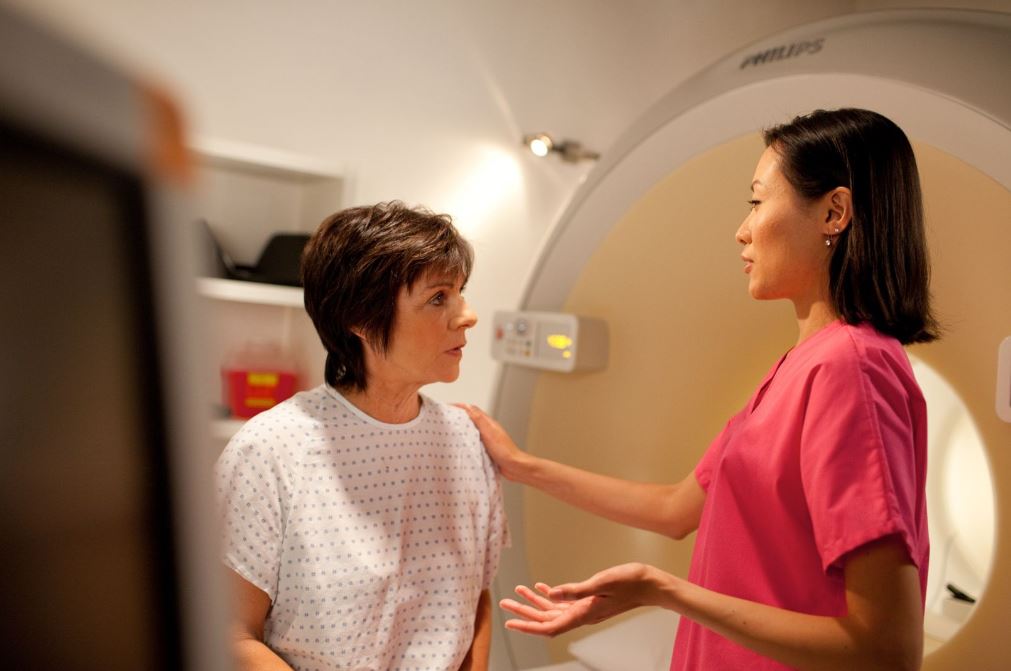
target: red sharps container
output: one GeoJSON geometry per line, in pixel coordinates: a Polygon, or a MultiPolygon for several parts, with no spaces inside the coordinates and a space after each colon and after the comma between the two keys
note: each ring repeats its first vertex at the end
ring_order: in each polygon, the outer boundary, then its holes
{"type": "Polygon", "coordinates": [[[272,342],[253,341],[248,343],[229,357],[222,367],[222,387],[224,404],[229,408],[233,416],[240,418],[249,418],[292,396],[296,390],[296,375],[294,362],[284,354],[279,344],[272,342]]]}

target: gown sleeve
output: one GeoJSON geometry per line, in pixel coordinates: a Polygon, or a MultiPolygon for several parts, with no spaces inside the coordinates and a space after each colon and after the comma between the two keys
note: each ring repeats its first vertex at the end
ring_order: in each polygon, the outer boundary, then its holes
{"type": "Polygon", "coordinates": [[[266,593],[272,601],[276,599],[281,558],[285,515],[282,504],[283,485],[280,467],[272,451],[261,442],[247,437],[248,433],[241,430],[226,447],[216,465],[216,477],[219,513],[222,519],[221,527],[223,535],[222,558],[224,564],[266,593]]]}

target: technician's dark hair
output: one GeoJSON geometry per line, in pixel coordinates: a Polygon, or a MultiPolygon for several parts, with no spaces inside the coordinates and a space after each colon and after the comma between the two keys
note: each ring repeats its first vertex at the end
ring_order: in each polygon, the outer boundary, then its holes
{"type": "Polygon", "coordinates": [[[356,331],[381,353],[389,351],[395,320],[398,295],[403,287],[410,287],[426,272],[467,280],[472,269],[473,253],[469,243],[460,236],[448,215],[433,213],[423,208],[411,208],[398,201],[341,210],[325,219],[307,243],[302,255],[301,270],[305,306],[327,353],[324,375],[326,382],[337,389],[365,390],[367,386],[363,344],[356,331]]]}
{"type": "Polygon", "coordinates": [[[764,131],[765,144],[779,153],[784,176],[802,196],[813,200],[842,185],[852,191],[853,211],[851,223],[836,239],[831,254],[829,273],[830,289],[835,309],[848,324],[868,322],[881,332],[897,338],[903,344],[934,341],[940,336],[940,328],[930,308],[929,276],[930,272],[919,178],[914,154],[906,136],[896,124],[878,113],[859,109],[842,109],[830,111],[820,110],[764,131]]]}

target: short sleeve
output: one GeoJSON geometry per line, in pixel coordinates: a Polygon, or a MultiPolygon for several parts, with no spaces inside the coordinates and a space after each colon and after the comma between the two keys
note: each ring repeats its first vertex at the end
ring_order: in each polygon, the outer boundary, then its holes
{"type": "Polygon", "coordinates": [[[734,432],[735,426],[742,415],[743,411],[730,419],[719,434],[710,444],[703,456],[696,466],[694,471],[697,482],[704,491],[708,490],[724,450],[734,432]]]}
{"type": "Polygon", "coordinates": [[[268,594],[272,601],[276,600],[284,525],[284,513],[281,494],[283,487],[280,468],[270,448],[244,438],[245,432],[240,431],[225,448],[216,465],[217,498],[223,533],[222,560],[231,569],[268,594]]]}
{"type": "Polygon", "coordinates": [[[909,394],[889,366],[868,365],[854,354],[812,368],[800,442],[801,477],[817,547],[825,571],[842,568],[841,559],[848,553],[871,541],[891,535],[901,537],[913,562],[919,564],[916,539],[917,479],[918,464],[909,394]]]}
{"type": "Polygon", "coordinates": [[[511,546],[511,539],[504,504],[501,482],[496,470],[490,459],[485,454],[483,458],[486,480],[489,484],[489,505],[488,536],[485,557],[485,562],[482,583],[482,590],[489,589],[499,568],[501,554],[503,549],[511,546]]]}

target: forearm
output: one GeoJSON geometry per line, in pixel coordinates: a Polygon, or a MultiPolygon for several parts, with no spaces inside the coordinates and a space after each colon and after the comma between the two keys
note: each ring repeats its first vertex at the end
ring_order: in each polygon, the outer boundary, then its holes
{"type": "Polygon", "coordinates": [[[851,617],[833,617],[804,614],[717,593],[662,572],[658,572],[653,578],[657,586],[658,604],[671,609],[747,648],[795,668],[803,670],[876,670],[917,669],[919,660],[902,648],[901,641],[873,630],[851,617]]]}
{"type": "Polygon", "coordinates": [[[471,647],[461,667],[461,671],[487,671],[488,667],[492,633],[491,616],[491,599],[489,590],[484,590],[480,596],[475,616],[475,624],[474,635],[471,647]]]}
{"type": "Polygon", "coordinates": [[[591,513],[619,523],[681,539],[697,527],[698,519],[690,510],[677,510],[678,488],[684,484],[660,484],[636,482],[594,473],[556,462],[526,454],[502,473],[509,479],[534,487],[562,501],[591,513]]]}
{"type": "Polygon", "coordinates": [[[232,649],[237,671],[292,671],[292,668],[264,643],[252,637],[241,635],[236,635],[233,640],[232,649]]]}
{"type": "Polygon", "coordinates": [[[556,498],[596,515],[624,524],[678,538],[683,537],[697,528],[706,494],[691,475],[680,483],[667,485],[633,482],[593,473],[537,457],[520,449],[501,426],[477,407],[460,404],[477,428],[488,453],[506,479],[535,487],[556,498]]]}

